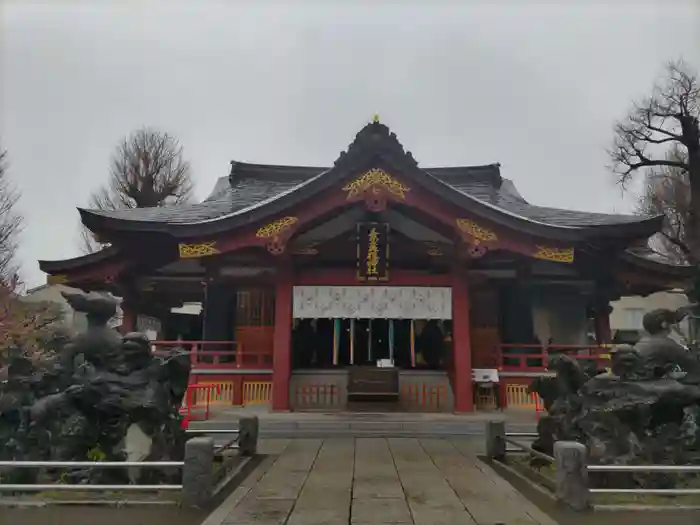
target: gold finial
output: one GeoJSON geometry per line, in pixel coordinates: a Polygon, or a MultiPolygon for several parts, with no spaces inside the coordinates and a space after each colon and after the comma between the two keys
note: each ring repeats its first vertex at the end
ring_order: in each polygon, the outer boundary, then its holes
{"type": "Polygon", "coordinates": [[[373,121],[374,123],[378,123],[380,122],[380,118],[377,112],[373,116],[373,121]]]}

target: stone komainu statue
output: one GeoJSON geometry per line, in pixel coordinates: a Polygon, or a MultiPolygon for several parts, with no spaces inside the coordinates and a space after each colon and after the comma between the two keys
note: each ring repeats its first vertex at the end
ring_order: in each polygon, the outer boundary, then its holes
{"type": "MultiPolygon", "coordinates": [[[[153,356],[150,341],[144,334],[134,333],[122,336],[106,325],[116,312],[117,300],[100,294],[63,293],[74,310],[87,314],[88,329],[73,338],[61,352],[61,358],[53,370],[33,371],[32,380],[25,380],[21,370],[13,368],[11,380],[0,391],[0,436],[15,435],[19,432],[36,438],[24,439],[11,454],[14,459],[27,457],[58,460],[90,460],[97,456],[109,460],[181,460],[184,454],[185,433],[180,424],[179,410],[188,382],[191,361],[186,352],[176,350],[165,356],[153,356]],[[50,393],[40,386],[50,380],[60,385],[50,393]]],[[[71,473],[79,478],[105,482],[124,483],[127,477],[134,481],[157,483],[163,479],[163,473],[152,469],[140,469],[136,474],[118,469],[89,469],[89,472],[71,473]]]]}
{"type": "Polygon", "coordinates": [[[662,378],[679,371],[685,373],[685,378],[683,382],[689,382],[700,384],[700,362],[694,354],[669,336],[673,328],[685,318],[689,309],[685,307],[678,310],[659,309],[646,313],[643,319],[643,326],[647,333],[634,347],[640,357],[641,377],[650,378],[662,378]]]}

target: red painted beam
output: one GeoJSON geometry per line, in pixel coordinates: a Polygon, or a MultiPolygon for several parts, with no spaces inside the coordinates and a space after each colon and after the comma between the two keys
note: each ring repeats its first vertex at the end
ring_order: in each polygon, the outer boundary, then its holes
{"type": "Polygon", "coordinates": [[[63,273],[59,275],[52,275],[50,281],[59,284],[71,285],[75,284],[99,281],[110,283],[115,281],[121,272],[125,270],[130,264],[128,260],[124,259],[105,261],[93,264],[87,267],[63,273]]]}
{"type": "MultiPolygon", "coordinates": [[[[422,188],[412,187],[402,198],[380,188],[376,191],[370,190],[373,196],[407,206],[431,217],[462,236],[465,241],[471,240],[458,229],[456,219],[469,219],[496,233],[498,240],[482,243],[490,249],[503,249],[532,256],[537,249],[537,240],[514,230],[473,217],[469,212],[447,202],[422,188]]],[[[335,211],[340,213],[342,209],[365,200],[364,193],[350,199],[342,189],[346,182],[340,181],[338,185],[315,196],[302,204],[292,207],[266,222],[216,238],[216,248],[221,254],[251,246],[266,246],[272,239],[257,237],[258,230],[268,224],[286,217],[292,217],[297,220],[280,234],[280,240],[283,244],[298,231],[302,230],[321,217],[329,215],[335,211]]],[[[401,178],[392,173],[392,177],[407,186],[401,178]]],[[[553,245],[547,241],[548,246],[553,245]]]]}

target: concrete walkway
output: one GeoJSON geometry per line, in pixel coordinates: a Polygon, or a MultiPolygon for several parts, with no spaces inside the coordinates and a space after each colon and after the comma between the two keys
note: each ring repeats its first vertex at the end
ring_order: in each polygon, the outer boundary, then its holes
{"type": "Polygon", "coordinates": [[[202,525],[373,525],[396,524],[449,525],[557,525],[553,521],[476,458],[480,442],[466,439],[363,438],[335,438],[331,439],[262,440],[260,452],[272,454],[202,525]]]}

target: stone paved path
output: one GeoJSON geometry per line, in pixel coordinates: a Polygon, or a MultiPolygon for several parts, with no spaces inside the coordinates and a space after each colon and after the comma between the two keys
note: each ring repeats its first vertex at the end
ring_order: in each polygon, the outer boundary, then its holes
{"type": "Polygon", "coordinates": [[[558,525],[477,459],[478,443],[467,439],[362,438],[335,438],[331,439],[262,440],[260,452],[271,454],[249,479],[245,481],[203,525],[373,525],[396,524],[449,525],[558,525]]]}

